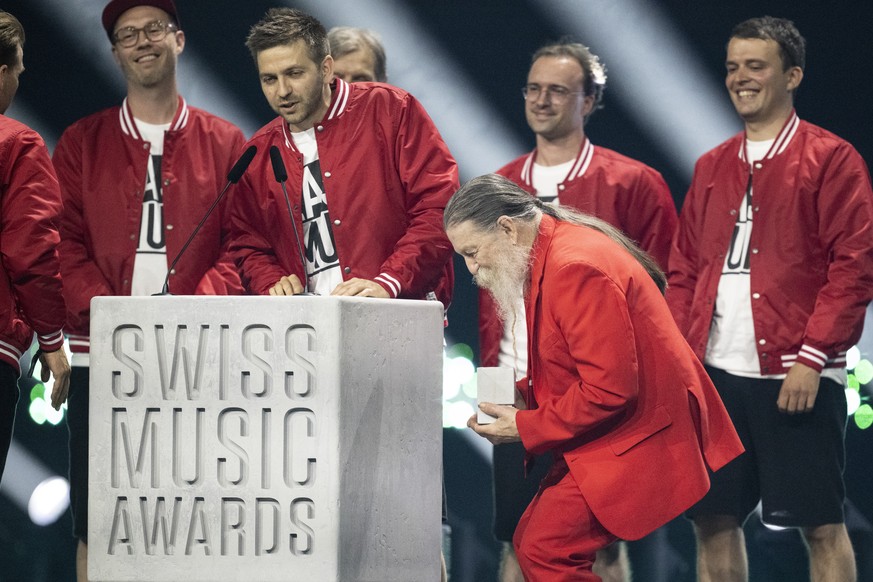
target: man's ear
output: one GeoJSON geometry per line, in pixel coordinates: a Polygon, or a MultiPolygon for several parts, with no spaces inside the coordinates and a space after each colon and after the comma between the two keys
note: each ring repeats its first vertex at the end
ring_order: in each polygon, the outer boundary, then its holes
{"type": "Polygon", "coordinates": [[[799,67],[794,66],[788,72],[789,77],[788,80],[787,88],[789,92],[793,92],[798,88],[801,83],[803,76],[803,70],[799,67]]]}
{"type": "Polygon", "coordinates": [[[517,242],[518,236],[518,223],[510,217],[505,215],[503,215],[498,218],[497,223],[500,232],[510,237],[510,239],[513,244],[517,242]]]}
{"type": "Polygon", "coordinates": [[[593,112],[595,104],[595,97],[592,95],[586,95],[583,100],[581,112],[583,117],[584,118],[588,116],[593,112]]]}
{"type": "Polygon", "coordinates": [[[178,57],[184,50],[186,42],[186,37],[184,31],[179,30],[172,33],[175,35],[176,43],[175,53],[178,57]]]}
{"type": "Polygon", "coordinates": [[[325,79],[333,80],[334,64],[334,58],[330,55],[326,55],[321,65],[323,75],[325,79]]]}

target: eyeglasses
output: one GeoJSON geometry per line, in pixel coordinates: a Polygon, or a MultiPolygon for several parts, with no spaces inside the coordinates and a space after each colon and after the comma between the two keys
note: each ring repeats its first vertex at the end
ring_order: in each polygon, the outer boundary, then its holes
{"type": "Polygon", "coordinates": [[[522,87],[522,93],[525,99],[529,101],[536,101],[544,93],[548,99],[556,103],[563,103],[567,101],[571,95],[575,95],[585,93],[582,91],[571,91],[565,87],[554,85],[550,85],[546,87],[542,87],[536,84],[529,84],[522,87]]]}
{"type": "Polygon", "coordinates": [[[160,20],[156,20],[146,24],[143,28],[138,28],[130,26],[122,28],[115,32],[114,37],[115,43],[123,47],[128,48],[135,46],[138,41],[140,32],[143,32],[148,40],[152,42],[158,42],[164,39],[168,33],[176,30],[176,26],[171,23],[166,23],[160,20]]]}

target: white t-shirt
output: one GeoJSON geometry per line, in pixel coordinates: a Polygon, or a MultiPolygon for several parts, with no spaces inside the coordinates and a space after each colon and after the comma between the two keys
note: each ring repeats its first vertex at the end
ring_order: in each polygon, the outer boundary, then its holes
{"type": "MultiPolygon", "coordinates": [[[[501,338],[497,364],[502,367],[510,367],[516,369],[516,376],[520,378],[527,374],[527,337],[526,314],[523,291],[519,289],[519,295],[516,305],[516,320],[513,328],[513,321],[505,321],[503,337],[501,338]]],[[[575,160],[553,166],[545,166],[538,164],[534,164],[532,175],[532,182],[538,197],[545,202],[559,205],[558,192],[557,186],[564,181],[575,160]]]]}
{"type": "MultiPolygon", "coordinates": [[[[742,200],[737,215],[737,219],[719,282],[714,313],[704,360],[707,364],[737,376],[757,378],[783,379],[786,374],[761,375],[752,312],[749,258],[753,216],[753,194],[750,181],[749,188],[742,200]]],[[[772,147],[774,140],[758,141],[746,141],[746,151],[750,165],[764,158],[772,147]]],[[[824,369],[822,375],[845,385],[845,371],[841,369],[824,369]]]]}
{"type": "Polygon", "coordinates": [[[552,166],[546,166],[536,163],[534,164],[532,174],[532,183],[537,193],[537,197],[545,202],[549,202],[556,205],[560,205],[558,187],[566,178],[576,160],[575,159],[567,162],[552,166]]]}
{"type": "Polygon", "coordinates": [[[295,145],[304,157],[304,167],[302,185],[303,245],[310,291],[320,295],[329,295],[343,280],[335,244],[320,166],[314,128],[301,132],[291,133],[295,145]]]}
{"type": "Polygon", "coordinates": [[[142,138],[151,144],[146,181],[144,187],[143,208],[139,236],[131,284],[131,296],[148,295],[160,292],[168,271],[161,177],[161,164],[165,131],[169,131],[170,123],[155,125],[134,119],[142,138]]]}

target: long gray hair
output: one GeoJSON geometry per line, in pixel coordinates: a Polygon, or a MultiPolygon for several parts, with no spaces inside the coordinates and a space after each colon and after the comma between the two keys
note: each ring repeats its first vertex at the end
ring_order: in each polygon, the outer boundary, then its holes
{"type": "Polygon", "coordinates": [[[496,231],[498,217],[505,216],[524,222],[533,222],[542,212],[558,220],[588,227],[605,234],[624,248],[640,263],[656,284],[662,293],[666,290],[667,283],[665,275],[652,257],[642,250],[632,241],[609,223],[587,214],[565,207],[546,204],[536,197],[529,194],[512,181],[496,174],[487,174],[470,180],[455,193],[446,206],[444,213],[444,229],[469,221],[483,231],[496,231]]]}

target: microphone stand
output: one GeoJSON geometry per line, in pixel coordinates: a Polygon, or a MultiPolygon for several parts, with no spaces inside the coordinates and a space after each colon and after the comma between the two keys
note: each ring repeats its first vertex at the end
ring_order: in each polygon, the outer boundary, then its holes
{"type": "Polygon", "coordinates": [[[296,226],[296,223],[285,184],[287,180],[287,172],[279,150],[277,146],[272,145],[269,152],[276,182],[280,183],[294,234],[299,257],[304,274],[304,279],[303,281],[304,291],[302,295],[312,296],[317,294],[310,292],[309,287],[309,279],[306,273],[306,265],[301,238],[296,226]]]}
{"type": "Polygon", "coordinates": [[[228,173],[227,182],[215,200],[211,205],[171,263],[168,270],[160,292],[152,294],[152,296],[171,296],[169,289],[169,278],[178,262],[206,221],[222,199],[232,184],[236,184],[249,166],[257,151],[257,147],[253,145],[246,150],[228,173]]]}

